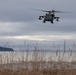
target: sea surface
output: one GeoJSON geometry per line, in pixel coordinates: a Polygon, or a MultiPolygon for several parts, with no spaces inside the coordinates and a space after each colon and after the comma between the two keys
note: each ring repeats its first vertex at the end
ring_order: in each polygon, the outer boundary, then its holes
{"type": "Polygon", "coordinates": [[[38,61],[42,61],[40,60],[48,62],[49,61],[58,61],[71,62],[75,62],[76,60],[76,51],[71,51],[73,52],[69,51],[64,51],[66,52],[62,51],[17,51],[13,52],[0,52],[0,64],[13,63],[15,63],[25,61],[36,61],[34,60],[38,61]]]}

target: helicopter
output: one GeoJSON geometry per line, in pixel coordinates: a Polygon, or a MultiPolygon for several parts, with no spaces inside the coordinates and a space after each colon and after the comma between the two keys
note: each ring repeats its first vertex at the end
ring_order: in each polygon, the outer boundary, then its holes
{"type": "Polygon", "coordinates": [[[39,16],[39,20],[42,20],[43,18],[43,23],[45,23],[47,22],[45,21],[50,22],[53,24],[54,24],[54,20],[56,20],[58,22],[60,17],[56,17],[55,14],[56,13],[71,13],[69,12],[56,11],[55,10],[49,11],[45,10],[33,9],[39,11],[46,12],[46,14],[42,16],[39,16]]]}

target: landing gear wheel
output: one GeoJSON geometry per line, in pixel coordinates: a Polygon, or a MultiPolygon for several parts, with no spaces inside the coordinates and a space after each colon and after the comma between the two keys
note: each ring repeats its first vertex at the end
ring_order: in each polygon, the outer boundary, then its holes
{"type": "Polygon", "coordinates": [[[47,21],[43,20],[43,24],[44,23],[47,21]]]}
{"type": "Polygon", "coordinates": [[[51,21],[52,24],[55,22],[51,21]]]}

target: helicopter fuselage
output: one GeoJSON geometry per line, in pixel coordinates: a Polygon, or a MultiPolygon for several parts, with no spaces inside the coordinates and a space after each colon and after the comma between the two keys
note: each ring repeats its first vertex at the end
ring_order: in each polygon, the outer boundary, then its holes
{"type": "Polygon", "coordinates": [[[67,12],[59,11],[55,11],[54,9],[50,11],[49,10],[45,10],[33,9],[39,11],[46,12],[46,15],[43,16],[39,16],[39,20],[42,20],[43,18],[43,23],[45,23],[47,21],[51,22],[53,25],[54,21],[53,23],[54,20],[59,21],[59,18],[61,17],[57,17],[56,18],[55,13],[70,13],[72,12],[67,12]]]}
{"type": "Polygon", "coordinates": [[[56,21],[59,21],[59,17],[55,17],[55,14],[50,14],[52,13],[47,14],[47,12],[45,16],[39,16],[39,20],[42,20],[43,17],[43,23],[45,23],[47,21],[51,22],[53,25],[53,20],[56,19],[56,21]]]}
{"type": "Polygon", "coordinates": [[[54,19],[54,14],[52,17],[52,14],[47,14],[44,19],[47,21],[50,21],[54,19]]]}

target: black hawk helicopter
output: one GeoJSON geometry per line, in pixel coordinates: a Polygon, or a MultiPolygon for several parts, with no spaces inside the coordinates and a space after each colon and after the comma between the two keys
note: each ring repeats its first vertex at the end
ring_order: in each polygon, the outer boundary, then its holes
{"type": "Polygon", "coordinates": [[[65,12],[52,10],[53,11],[48,11],[44,10],[34,9],[35,10],[44,12],[48,12],[44,15],[43,16],[39,16],[39,20],[42,20],[43,18],[43,23],[46,23],[46,21],[51,22],[53,25],[54,21],[54,20],[59,21],[59,18],[61,17],[57,17],[56,18],[55,13],[71,13],[69,12],[65,12]]]}

